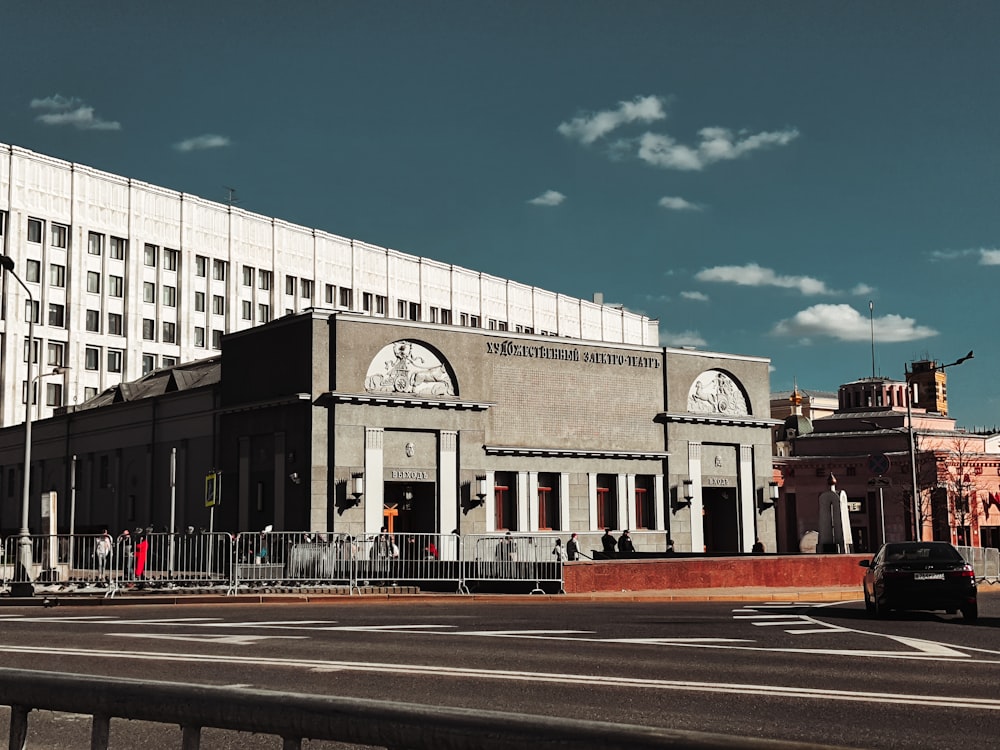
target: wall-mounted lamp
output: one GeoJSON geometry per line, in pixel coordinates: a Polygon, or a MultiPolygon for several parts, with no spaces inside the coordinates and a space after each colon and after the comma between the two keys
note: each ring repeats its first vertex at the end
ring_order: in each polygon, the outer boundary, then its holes
{"type": "Polygon", "coordinates": [[[471,510],[484,504],[487,493],[487,479],[486,475],[476,475],[474,483],[469,483],[469,497],[468,501],[464,506],[463,511],[466,515],[471,510]]]}
{"type": "Polygon", "coordinates": [[[677,497],[675,501],[675,508],[690,507],[692,501],[694,496],[693,487],[693,480],[689,479],[685,479],[677,489],[677,497]]]}
{"type": "Polygon", "coordinates": [[[774,507],[779,497],[779,482],[771,480],[768,484],[766,496],[761,499],[760,506],[761,511],[774,507]]]}
{"type": "Polygon", "coordinates": [[[351,507],[360,504],[361,498],[364,493],[364,475],[360,472],[352,472],[349,486],[350,494],[346,506],[351,507]]]}

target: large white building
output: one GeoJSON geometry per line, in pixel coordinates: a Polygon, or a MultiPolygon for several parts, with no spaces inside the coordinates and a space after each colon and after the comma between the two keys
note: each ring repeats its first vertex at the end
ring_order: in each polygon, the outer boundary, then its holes
{"type": "Polygon", "coordinates": [[[4,272],[0,350],[0,425],[18,424],[25,416],[29,315],[34,315],[33,391],[42,383],[37,416],[50,416],[56,407],[77,404],[106,389],[154,370],[217,354],[224,335],[319,305],[379,317],[642,346],[658,345],[657,321],[621,308],[566,296],[517,282],[327,233],[11,146],[0,144],[0,230],[4,251],[30,295],[4,272]],[[69,367],[65,373],[53,374],[54,367],[69,367]]]}

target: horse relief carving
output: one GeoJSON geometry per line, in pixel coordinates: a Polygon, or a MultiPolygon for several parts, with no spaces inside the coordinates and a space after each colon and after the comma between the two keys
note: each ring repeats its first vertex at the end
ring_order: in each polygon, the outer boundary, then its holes
{"type": "Polygon", "coordinates": [[[419,344],[405,340],[401,340],[383,348],[371,363],[365,381],[365,391],[372,393],[397,393],[421,396],[444,397],[452,397],[456,395],[453,383],[446,367],[433,353],[419,344]]]}

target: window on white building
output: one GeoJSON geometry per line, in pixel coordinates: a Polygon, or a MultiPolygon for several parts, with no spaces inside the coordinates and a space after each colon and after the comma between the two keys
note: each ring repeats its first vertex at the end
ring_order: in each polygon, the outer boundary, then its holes
{"type": "Polygon", "coordinates": [[[87,292],[92,293],[99,294],[101,290],[101,278],[100,273],[92,271],[87,271],[87,292]]]}
{"type": "Polygon", "coordinates": [[[217,260],[213,260],[213,279],[220,281],[226,281],[226,275],[227,263],[226,261],[215,259],[217,260]]]}
{"type": "Polygon", "coordinates": [[[49,281],[51,286],[60,288],[65,287],[65,266],[58,264],[50,264],[50,276],[49,281]]]}
{"type": "Polygon", "coordinates": [[[176,343],[176,323],[169,321],[164,321],[162,325],[162,339],[164,343],[176,343]]]}
{"type": "Polygon", "coordinates": [[[101,255],[103,247],[104,236],[98,233],[92,232],[88,232],[88,253],[92,255],[101,255]]]}
{"type": "Polygon", "coordinates": [[[226,309],[225,298],[221,295],[213,295],[213,313],[217,315],[225,315],[226,309]]]}
{"type": "Polygon", "coordinates": [[[251,266],[244,265],[242,268],[243,286],[252,287],[254,282],[255,268],[251,266]]]}
{"type": "Polygon", "coordinates": [[[163,269],[167,271],[176,271],[178,263],[178,250],[167,248],[163,248],[161,253],[163,269]]]}
{"type": "Polygon", "coordinates": [[[124,260],[127,247],[127,240],[113,236],[109,238],[109,257],[118,260],[124,260]]]}
{"type": "Polygon", "coordinates": [[[194,343],[195,347],[204,348],[205,346],[205,327],[195,327],[194,332],[194,343]]]}
{"type": "Polygon", "coordinates": [[[47,364],[54,367],[64,366],[65,344],[58,342],[49,342],[47,345],[47,364]]]}
{"type": "Polygon", "coordinates": [[[148,243],[144,245],[144,265],[150,267],[156,267],[158,247],[148,243]]]}
{"type": "Polygon", "coordinates": [[[89,371],[96,371],[99,369],[100,355],[100,349],[95,347],[86,347],[85,352],[85,369],[89,371]]]}
{"type": "Polygon", "coordinates": [[[142,322],[143,340],[155,340],[155,331],[156,325],[155,320],[146,318],[144,318],[142,322]]]}
{"type": "Polygon", "coordinates": [[[88,310],[86,312],[86,330],[89,332],[100,332],[100,312],[96,310],[88,310]]]}
{"type": "Polygon", "coordinates": [[[121,350],[113,349],[109,349],[107,353],[108,354],[107,363],[107,369],[109,372],[122,373],[123,353],[121,350]]]}
{"type": "Polygon", "coordinates": [[[143,299],[145,303],[155,303],[156,299],[156,285],[152,282],[143,282],[143,299]]]}
{"type": "Polygon", "coordinates": [[[48,308],[48,325],[54,327],[65,328],[65,309],[64,305],[55,303],[49,303],[48,308]]]}
{"type": "Polygon", "coordinates": [[[68,228],[64,225],[52,223],[50,230],[50,244],[54,247],[66,249],[68,245],[68,228]]]}
{"type": "Polygon", "coordinates": [[[201,277],[207,277],[208,259],[203,256],[197,255],[195,259],[195,268],[196,276],[201,277]]]}
{"type": "Polygon", "coordinates": [[[122,276],[111,275],[108,279],[108,294],[110,297],[121,298],[124,296],[124,280],[122,276]]]}
{"type": "Polygon", "coordinates": [[[25,280],[29,282],[38,283],[40,282],[40,270],[41,266],[40,261],[30,259],[26,261],[25,270],[25,280]]]}
{"type": "Polygon", "coordinates": [[[42,239],[42,235],[43,221],[29,217],[28,222],[28,229],[27,238],[29,242],[36,243],[41,243],[42,239]]]}
{"type": "Polygon", "coordinates": [[[113,335],[123,335],[123,318],[122,314],[116,313],[108,313],[108,320],[107,333],[113,335]]]}
{"type": "Polygon", "coordinates": [[[162,302],[164,306],[171,307],[176,307],[176,287],[167,285],[164,285],[162,289],[162,302]]]}

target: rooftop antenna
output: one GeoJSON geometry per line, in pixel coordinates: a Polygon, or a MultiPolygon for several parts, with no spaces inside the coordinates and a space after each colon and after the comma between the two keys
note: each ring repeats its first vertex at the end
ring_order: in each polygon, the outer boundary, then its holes
{"type": "Polygon", "coordinates": [[[872,375],[873,381],[876,377],[875,345],[874,331],[873,310],[874,307],[873,301],[869,300],[870,321],[871,335],[871,345],[872,367],[872,375]]]}
{"type": "Polygon", "coordinates": [[[232,187],[224,186],[224,188],[228,193],[227,204],[231,207],[240,201],[235,197],[236,189],[232,187]]]}

